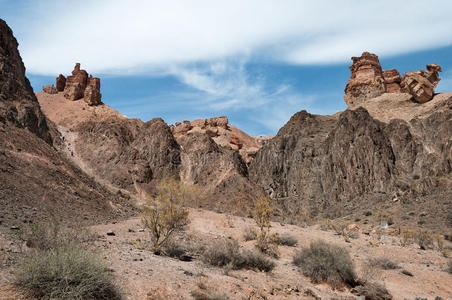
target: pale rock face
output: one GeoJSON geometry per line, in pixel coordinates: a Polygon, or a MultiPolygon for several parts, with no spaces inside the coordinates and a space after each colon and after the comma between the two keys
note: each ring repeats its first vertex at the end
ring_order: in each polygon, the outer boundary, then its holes
{"type": "Polygon", "coordinates": [[[385,85],[385,81],[383,77],[383,72],[377,55],[365,52],[359,57],[352,57],[353,63],[350,68],[351,72],[351,77],[346,86],[344,99],[349,107],[356,107],[363,103],[366,99],[374,98],[382,94],[386,91],[385,85]]]}
{"type": "Polygon", "coordinates": [[[359,57],[352,57],[353,63],[350,69],[352,71],[350,79],[345,89],[345,94],[344,99],[349,108],[353,109],[363,105],[367,100],[378,97],[384,93],[409,93],[417,103],[424,103],[431,100],[434,94],[434,89],[439,81],[439,77],[438,72],[441,72],[441,67],[436,64],[431,64],[427,65],[427,71],[423,70],[416,72],[411,71],[405,74],[402,79],[397,69],[387,70],[382,70],[378,57],[374,54],[365,52],[359,57]]]}
{"type": "Polygon", "coordinates": [[[388,93],[402,93],[400,84],[402,79],[401,78],[400,74],[397,69],[393,69],[391,70],[384,70],[383,73],[383,77],[385,81],[386,91],[388,93]]]}

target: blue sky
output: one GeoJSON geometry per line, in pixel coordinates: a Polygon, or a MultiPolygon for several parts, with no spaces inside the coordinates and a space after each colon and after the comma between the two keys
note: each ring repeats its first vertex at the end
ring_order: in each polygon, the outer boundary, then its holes
{"type": "Polygon", "coordinates": [[[343,98],[343,90],[349,77],[350,57],[369,51],[378,54],[384,69],[398,68],[401,73],[422,68],[429,62],[442,65],[441,81],[437,89],[441,92],[452,91],[452,3],[448,1],[411,1],[408,7],[405,1],[361,1],[357,0],[331,1],[305,1],[301,0],[271,1],[206,1],[134,1],[134,6],[125,1],[43,1],[0,0],[0,15],[13,29],[34,90],[41,90],[42,85],[53,83],[58,73],[69,74],[75,62],[79,62],[90,73],[101,78],[102,101],[128,116],[147,120],[160,116],[169,124],[179,121],[227,115],[231,123],[252,135],[273,135],[296,112],[303,109],[319,114],[330,114],[346,108],[343,98]]]}

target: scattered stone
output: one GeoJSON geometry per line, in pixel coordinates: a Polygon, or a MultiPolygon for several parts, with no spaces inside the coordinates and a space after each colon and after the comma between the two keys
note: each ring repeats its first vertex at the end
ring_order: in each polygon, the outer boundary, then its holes
{"type": "Polygon", "coordinates": [[[13,230],[19,230],[21,229],[17,226],[11,226],[10,229],[13,230]]]}
{"type": "Polygon", "coordinates": [[[414,276],[411,272],[404,269],[401,271],[402,274],[412,277],[414,276]]]}
{"type": "Polygon", "coordinates": [[[110,230],[108,231],[107,231],[106,235],[109,236],[115,236],[116,235],[114,231],[110,230]]]}

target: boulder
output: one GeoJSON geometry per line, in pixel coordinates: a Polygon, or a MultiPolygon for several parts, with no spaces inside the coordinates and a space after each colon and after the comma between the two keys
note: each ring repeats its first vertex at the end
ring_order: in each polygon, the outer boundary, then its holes
{"type": "Polygon", "coordinates": [[[58,92],[56,87],[52,84],[52,85],[43,86],[43,90],[45,93],[52,94],[57,94],[57,92],[58,92]]]}
{"type": "Polygon", "coordinates": [[[352,57],[353,63],[350,69],[352,73],[349,81],[346,86],[344,99],[349,107],[357,107],[367,99],[374,98],[382,94],[386,91],[385,85],[385,81],[383,77],[383,72],[377,55],[364,51],[360,57],[352,57]]]}
{"type": "Polygon", "coordinates": [[[64,91],[64,90],[66,83],[66,77],[61,74],[56,78],[56,88],[58,92],[60,92],[64,91]]]}
{"type": "Polygon", "coordinates": [[[420,70],[417,72],[410,71],[404,74],[404,77],[401,83],[401,87],[404,92],[408,92],[412,95],[416,102],[420,103],[424,103],[430,101],[433,97],[435,88],[440,80],[438,72],[441,72],[441,67],[435,64],[431,64],[426,66],[428,71],[420,70]]]}

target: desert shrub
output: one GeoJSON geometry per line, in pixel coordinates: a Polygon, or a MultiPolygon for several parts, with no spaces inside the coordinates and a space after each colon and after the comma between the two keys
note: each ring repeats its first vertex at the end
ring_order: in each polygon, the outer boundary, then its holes
{"type": "Polygon", "coordinates": [[[262,197],[255,205],[253,215],[255,221],[260,230],[257,236],[256,246],[261,252],[276,258],[279,256],[278,251],[278,234],[271,234],[270,231],[271,224],[270,223],[270,219],[272,212],[270,205],[270,201],[268,197],[262,197]]]}
{"type": "Polygon", "coordinates": [[[237,240],[231,239],[223,239],[214,243],[203,252],[202,259],[205,263],[215,266],[222,267],[227,266],[233,269],[255,269],[267,272],[272,270],[275,265],[273,261],[260,253],[249,249],[240,249],[237,240]]]}
{"type": "Polygon", "coordinates": [[[365,296],[365,299],[372,300],[392,300],[393,298],[392,296],[386,288],[382,285],[378,283],[374,282],[367,282],[357,286],[351,290],[352,293],[361,296],[365,296]]]}
{"type": "Polygon", "coordinates": [[[244,231],[243,237],[245,240],[246,241],[256,240],[257,238],[257,233],[255,229],[251,227],[246,227],[244,231]]]}
{"type": "Polygon", "coordinates": [[[175,258],[180,258],[186,254],[187,250],[185,246],[181,243],[173,240],[169,240],[162,248],[162,251],[164,255],[175,258]]]}
{"type": "Polygon", "coordinates": [[[278,242],[281,246],[282,245],[293,247],[296,246],[298,242],[297,239],[289,234],[282,234],[278,236],[278,242]]]}
{"type": "Polygon", "coordinates": [[[326,282],[334,288],[340,287],[344,285],[354,286],[356,275],[354,269],[354,265],[347,250],[338,246],[327,243],[323,241],[317,241],[311,243],[309,247],[302,249],[294,255],[293,262],[294,264],[299,267],[304,275],[310,277],[314,283],[326,282]]]}
{"type": "Polygon", "coordinates": [[[228,300],[231,298],[226,294],[222,293],[218,293],[208,286],[202,282],[199,282],[198,285],[197,289],[192,290],[191,292],[191,296],[196,300],[228,300]]]}
{"type": "Polygon", "coordinates": [[[425,229],[420,229],[416,231],[415,238],[416,243],[419,245],[420,249],[424,250],[435,247],[434,246],[434,235],[429,231],[425,229]]]}
{"type": "Polygon", "coordinates": [[[413,230],[406,228],[401,228],[400,231],[400,242],[401,246],[407,246],[413,243],[415,239],[416,234],[415,233],[413,230]]]}
{"type": "Polygon", "coordinates": [[[31,297],[51,299],[122,299],[118,289],[112,282],[112,278],[110,273],[100,257],[90,251],[86,250],[79,246],[69,245],[71,246],[59,246],[53,249],[34,251],[22,259],[16,266],[14,271],[15,277],[15,284],[29,292],[31,297]]]}
{"type": "Polygon", "coordinates": [[[185,203],[186,199],[193,196],[190,189],[186,186],[174,179],[163,179],[157,188],[158,192],[157,196],[148,199],[147,205],[144,206],[141,218],[144,226],[149,229],[153,249],[154,253],[159,254],[162,246],[169,241],[173,234],[184,229],[189,222],[188,214],[188,210],[181,206],[185,203]]]}
{"type": "Polygon", "coordinates": [[[344,235],[346,228],[350,225],[350,221],[341,219],[342,220],[327,220],[327,224],[328,228],[332,230],[338,235],[344,235]]]}
{"type": "Polygon", "coordinates": [[[369,260],[369,265],[377,267],[382,269],[387,270],[399,269],[400,267],[394,262],[387,258],[381,257],[377,258],[374,258],[369,260]]]}

